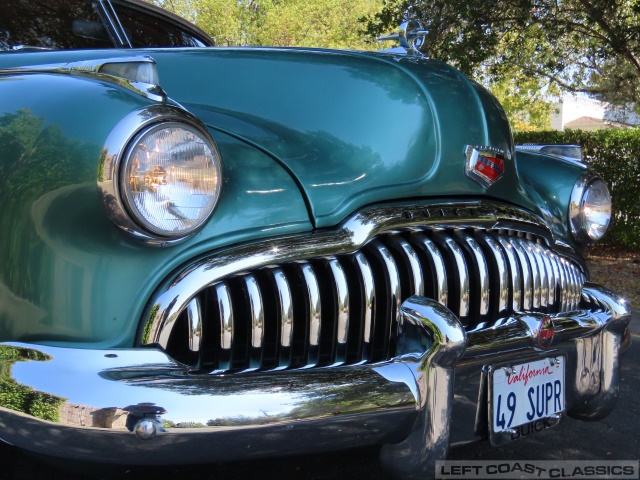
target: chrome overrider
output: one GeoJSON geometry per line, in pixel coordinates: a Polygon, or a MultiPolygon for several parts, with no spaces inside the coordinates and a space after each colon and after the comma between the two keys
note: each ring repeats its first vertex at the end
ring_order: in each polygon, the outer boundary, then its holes
{"type": "Polygon", "coordinates": [[[380,443],[382,464],[394,474],[404,478],[425,478],[433,474],[434,461],[445,458],[450,445],[487,437],[487,366],[528,358],[559,356],[566,357],[566,414],[589,421],[607,415],[615,404],[619,386],[619,355],[631,313],[624,301],[603,287],[586,282],[578,311],[554,315],[555,339],[548,351],[537,347],[537,329],[545,313],[516,313],[485,329],[465,332],[457,317],[439,302],[414,295],[402,303],[397,357],[378,364],[318,369],[232,375],[197,375],[156,348],[89,350],[27,344],[0,344],[0,439],[24,449],[65,458],[125,464],[165,464],[198,463],[341,449],[380,443]]]}

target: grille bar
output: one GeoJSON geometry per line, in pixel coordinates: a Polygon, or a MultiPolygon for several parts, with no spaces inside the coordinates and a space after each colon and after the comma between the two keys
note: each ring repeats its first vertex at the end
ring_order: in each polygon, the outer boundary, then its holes
{"type": "Polygon", "coordinates": [[[168,332],[160,332],[159,342],[174,358],[205,371],[215,372],[304,368],[377,362],[393,357],[398,327],[397,312],[402,301],[413,295],[425,295],[435,299],[457,314],[467,330],[480,329],[511,313],[525,311],[559,313],[577,309],[585,276],[577,264],[551,250],[541,238],[505,230],[444,230],[412,229],[381,234],[355,252],[270,265],[227,276],[200,291],[168,332]]]}

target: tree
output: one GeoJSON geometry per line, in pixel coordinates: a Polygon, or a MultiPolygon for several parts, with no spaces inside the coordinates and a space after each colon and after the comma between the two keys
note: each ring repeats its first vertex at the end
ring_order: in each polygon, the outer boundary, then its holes
{"type": "Polygon", "coordinates": [[[382,8],[382,0],[172,0],[148,0],[193,22],[207,32],[219,46],[263,45],[268,46],[290,46],[365,49],[379,48],[375,42],[368,41],[363,32],[363,18],[370,18],[382,8]]]}
{"type": "Polygon", "coordinates": [[[431,0],[427,2],[419,0],[385,0],[385,7],[368,25],[368,32],[375,35],[392,30],[406,17],[417,18],[429,32],[422,48],[426,55],[454,64],[471,77],[482,65],[494,78],[501,79],[516,70],[529,78],[538,79],[541,85],[549,81],[566,91],[585,93],[617,105],[640,104],[640,0],[431,0]]]}
{"type": "Polygon", "coordinates": [[[513,129],[520,132],[543,130],[549,130],[551,122],[551,116],[556,107],[548,101],[548,95],[556,90],[553,85],[545,84],[539,79],[529,77],[521,71],[514,69],[497,81],[485,79],[485,82],[493,94],[497,97],[505,111],[513,129]]]}

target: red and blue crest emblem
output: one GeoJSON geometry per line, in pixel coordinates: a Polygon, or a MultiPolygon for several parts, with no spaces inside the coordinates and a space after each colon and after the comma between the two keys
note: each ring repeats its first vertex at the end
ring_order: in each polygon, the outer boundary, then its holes
{"type": "Polygon", "coordinates": [[[487,188],[500,179],[503,175],[505,171],[505,152],[499,149],[483,146],[472,146],[470,145],[465,148],[466,160],[466,174],[485,188],[487,188]]]}

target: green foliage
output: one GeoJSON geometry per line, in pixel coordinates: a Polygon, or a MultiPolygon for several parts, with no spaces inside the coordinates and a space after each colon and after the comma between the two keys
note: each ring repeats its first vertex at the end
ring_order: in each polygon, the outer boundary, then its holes
{"type": "Polygon", "coordinates": [[[551,115],[556,107],[546,99],[550,91],[550,85],[546,89],[542,88],[538,79],[532,78],[519,71],[514,70],[511,75],[485,82],[492,93],[497,97],[505,111],[512,127],[516,131],[533,131],[549,129],[551,124],[551,115]]]}
{"type": "Polygon", "coordinates": [[[0,379],[0,405],[6,408],[17,411],[23,412],[27,412],[28,392],[25,392],[25,387],[15,382],[7,380],[3,379],[0,379]]]}
{"type": "Polygon", "coordinates": [[[584,160],[608,183],[613,199],[613,216],[611,228],[603,241],[631,249],[640,249],[640,203],[639,199],[640,171],[640,129],[584,131],[579,130],[528,132],[520,132],[515,134],[516,143],[566,143],[582,145],[584,160]]]}
{"type": "Polygon", "coordinates": [[[163,428],[168,429],[172,428],[176,428],[176,424],[172,421],[170,420],[164,419],[162,420],[163,424],[163,428]]]}
{"type": "Polygon", "coordinates": [[[52,360],[51,356],[34,349],[16,347],[8,345],[2,345],[0,348],[0,362],[13,361],[11,362],[22,361],[26,361],[30,360],[43,362],[52,360]]]}
{"type": "MultiPolygon", "coordinates": [[[[21,109],[14,113],[5,112],[0,117],[0,144],[4,162],[0,162],[0,178],[6,180],[2,186],[6,191],[0,189],[0,200],[17,204],[22,202],[30,203],[45,192],[70,184],[72,178],[76,177],[79,171],[78,159],[85,159],[93,154],[90,145],[68,139],[58,125],[46,125],[43,120],[28,109],[21,109]]],[[[83,167],[84,171],[80,170],[84,179],[93,175],[93,168],[83,167]]]]}
{"type": "Polygon", "coordinates": [[[418,18],[429,32],[422,49],[428,56],[454,64],[468,75],[474,76],[480,67],[489,68],[492,76],[498,79],[516,70],[528,77],[541,80],[541,86],[550,81],[567,91],[584,92],[618,105],[640,102],[640,2],[636,0],[518,0],[506,2],[502,0],[386,0],[384,9],[368,24],[368,32],[375,36],[396,29],[402,19],[406,17],[418,18]]]}
{"type": "Polygon", "coordinates": [[[36,350],[2,345],[0,349],[0,406],[27,414],[40,419],[51,421],[59,421],[61,407],[67,399],[35,390],[29,387],[20,384],[13,380],[11,373],[13,364],[23,361],[50,361],[52,357],[36,350]]]}
{"type": "Polygon", "coordinates": [[[150,312],[147,317],[141,337],[142,344],[146,344],[150,343],[151,337],[151,330],[160,307],[160,304],[154,304],[150,312]]]}
{"type": "Polygon", "coordinates": [[[37,391],[10,380],[0,379],[0,405],[5,408],[17,411],[45,420],[56,422],[60,420],[60,408],[66,401],[64,398],[37,391]]]}
{"type": "Polygon", "coordinates": [[[248,45],[322,47],[330,48],[375,49],[379,46],[374,42],[367,41],[362,32],[364,28],[363,19],[371,18],[382,8],[382,0],[243,0],[148,0],[193,22],[209,34],[218,46],[243,46],[248,45]]]}
{"type": "Polygon", "coordinates": [[[6,284],[14,294],[36,304],[38,277],[44,270],[40,268],[23,268],[27,265],[35,265],[31,260],[42,254],[44,247],[42,241],[34,231],[32,209],[34,202],[44,194],[84,179],[95,178],[95,149],[89,144],[69,139],[58,125],[48,123],[28,109],[19,109],[15,113],[5,112],[0,114],[0,150],[2,154],[0,165],[0,203],[7,214],[0,215],[0,244],[4,247],[0,254],[0,281],[6,284]]]}

